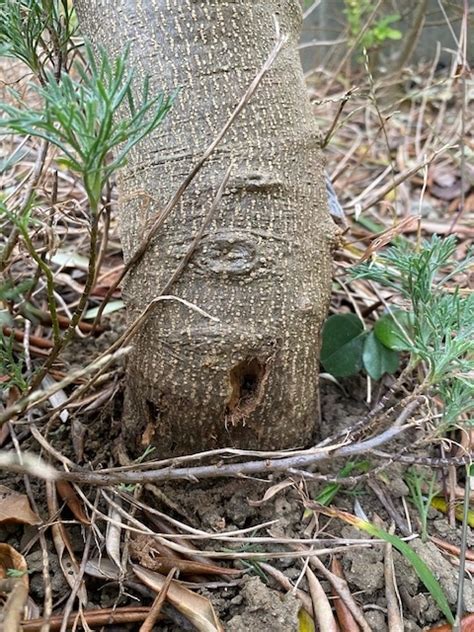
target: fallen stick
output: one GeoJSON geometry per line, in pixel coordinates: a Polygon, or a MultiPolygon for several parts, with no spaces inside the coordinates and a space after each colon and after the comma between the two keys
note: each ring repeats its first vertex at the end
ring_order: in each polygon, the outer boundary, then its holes
{"type": "MultiPolygon", "coordinates": [[[[82,618],[90,627],[96,627],[113,624],[124,624],[144,621],[150,612],[150,607],[136,606],[128,606],[121,608],[111,608],[86,610],[82,611],[82,618]]],[[[22,632],[38,632],[47,621],[42,618],[27,620],[22,622],[22,632]]],[[[55,615],[49,619],[49,626],[50,632],[55,632],[60,630],[63,619],[62,615],[55,615]]],[[[82,627],[80,612],[74,612],[69,615],[67,622],[68,627],[76,624],[80,627],[82,627]]]]}

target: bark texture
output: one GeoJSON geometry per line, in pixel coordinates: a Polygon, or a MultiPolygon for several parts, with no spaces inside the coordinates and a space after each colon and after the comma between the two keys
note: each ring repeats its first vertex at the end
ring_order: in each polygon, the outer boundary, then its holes
{"type": "Polygon", "coordinates": [[[176,301],[160,302],[137,337],[128,365],[123,427],[131,452],[140,452],[150,443],[157,445],[156,457],[228,446],[253,449],[280,449],[307,445],[317,427],[319,413],[318,390],[319,334],[329,303],[332,252],[336,231],[328,213],[318,134],[306,91],[297,48],[302,15],[298,0],[76,0],[82,32],[113,55],[130,43],[130,59],[141,81],[148,73],[154,90],[168,92],[181,87],[176,102],[161,127],[135,150],[119,179],[122,241],[126,260],[130,258],[144,234],[147,221],[161,209],[220,130],[275,44],[274,15],[289,40],[257,91],[154,240],[145,257],[125,282],[124,294],[131,321],[158,295],[182,259],[209,209],[229,164],[233,164],[230,180],[223,197],[191,261],[171,292],[217,317],[217,323],[176,301]]]}

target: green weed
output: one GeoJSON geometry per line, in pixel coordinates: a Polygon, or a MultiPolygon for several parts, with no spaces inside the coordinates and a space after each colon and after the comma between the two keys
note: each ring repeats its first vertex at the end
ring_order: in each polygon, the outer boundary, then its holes
{"type": "Polygon", "coordinates": [[[403,37],[401,31],[390,26],[401,18],[398,14],[391,14],[377,18],[372,24],[365,28],[366,21],[370,16],[373,10],[373,3],[369,0],[345,0],[345,4],[344,13],[346,17],[349,29],[350,41],[357,44],[360,51],[364,50],[369,50],[377,48],[387,40],[399,40],[403,37]]]}
{"type": "Polygon", "coordinates": [[[454,237],[443,238],[436,236],[416,246],[403,239],[371,261],[354,268],[353,278],[370,280],[394,290],[394,303],[370,330],[355,314],[336,315],[329,318],[324,328],[321,355],[321,362],[326,371],[339,378],[356,374],[363,369],[374,379],[378,379],[385,373],[394,373],[398,367],[399,353],[405,353],[412,367],[423,366],[425,375],[426,391],[443,401],[443,419],[447,426],[455,424],[462,414],[472,415],[474,401],[474,294],[462,291],[456,281],[472,267],[473,257],[470,251],[462,261],[455,261],[456,241],[454,237]]]}

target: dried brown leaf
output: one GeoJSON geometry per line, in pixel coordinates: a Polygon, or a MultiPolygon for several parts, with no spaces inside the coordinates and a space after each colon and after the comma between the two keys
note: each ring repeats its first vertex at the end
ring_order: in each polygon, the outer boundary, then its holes
{"type": "MultiPolygon", "coordinates": [[[[66,529],[59,520],[51,525],[51,530],[54,543],[58,557],[60,566],[64,576],[71,589],[75,589],[76,582],[79,575],[79,566],[74,554],[66,529]]],[[[48,509],[52,518],[57,516],[58,512],[58,507],[56,493],[56,489],[50,481],[46,484],[48,509]]],[[[86,606],[88,600],[85,585],[82,579],[77,594],[77,595],[82,606],[86,606]]]]}
{"type": "MultiPolygon", "coordinates": [[[[53,540],[58,555],[60,567],[67,582],[72,589],[74,589],[79,573],[79,565],[75,557],[66,531],[62,523],[52,525],[53,540]]],[[[85,585],[82,580],[77,594],[80,602],[85,607],[88,600],[85,585]]]]}
{"type": "Polygon", "coordinates": [[[149,536],[138,535],[129,542],[129,550],[131,558],[147,569],[161,573],[167,573],[173,568],[178,569],[181,573],[188,574],[237,576],[242,574],[242,571],[235,569],[230,569],[212,564],[205,560],[199,561],[184,559],[174,554],[159,542],[149,536]]]}
{"type": "MultiPolygon", "coordinates": [[[[353,616],[350,610],[346,605],[336,589],[334,585],[332,585],[332,591],[334,598],[334,605],[341,632],[360,632],[360,628],[353,616]]],[[[331,572],[336,576],[344,580],[345,581],[342,565],[336,557],[333,557],[331,564],[331,572]]]]}
{"type": "Polygon", "coordinates": [[[231,569],[210,564],[206,564],[183,559],[179,559],[175,557],[169,557],[159,556],[153,560],[152,565],[148,563],[143,565],[148,569],[156,571],[160,573],[167,573],[173,568],[175,568],[184,574],[215,575],[237,576],[241,575],[243,571],[235,569],[231,569]]]}
{"type": "Polygon", "coordinates": [[[86,526],[90,526],[91,522],[84,511],[83,504],[80,498],[71,484],[67,481],[56,481],[56,488],[61,498],[67,505],[76,519],[82,524],[86,526]]]}
{"type": "MultiPolygon", "coordinates": [[[[8,424],[3,424],[0,428],[0,448],[5,443],[8,438],[10,434],[10,428],[8,424]]],[[[0,386],[2,383],[2,376],[0,376],[0,386]]],[[[7,376],[3,376],[5,377],[5,381],[6,381],[10,378],[7,376]]]]}
{"type": "Polygon", "coordinates": [[[101,579],[114,580],[119,581],[120,577],[121,577],[120,572],[115,564],[107,558],[102,557],[100,558],[88,559],[85,566],[85,573],[93,577],[101,579]]]}
{"type": "Polygon", "coordinates": [[[42,522],[39,516],[31,509],[27,495],[18,493],[5,486],[0,485],[0,524],[21,524],[36,525],[42,522]]]}
{"type": "Polygon", "coordinates": [[[23,556],[11,546],[5,543],[0,543],[0,576],[2,579],[8,576],[8,570],[13,568],[16,572],[22,573],[21,580],[28,589],[28,582],[27,565],[23,556]]]}
{"type": "Polygon", "coordinates": [[[253,507],[258,507],[262,505],[273,497],[282,490],[290,486],[294,486],[294,482],[288,479],[274,485],[267,490],[264,495],[262,499],[258,500],[252,500],[248,499],[249,505],[253,507]]]}
{"type": "Polygon", "coordinates": [[[7,599],[2,611],[2,630],[15,632],[20,629],[20,624],[28,598],[29,586],[28,568],[25,560],[23,556],[11,546],[5,543],[0,543],[0,578],[5,579],[13,570],[16,576],[9,578],[8,586],[9,590],[7,599]]]}
{"type": "Polygon", "coordinates": [[[318,579],[309,566],[306,569],[306,576],[313,606],[314,618],[318,625],[319,632],[339,632],[339,629],[334,617],[328,598],[318,579]]]}
{"type": "MultiPolygon", "coordinates": [[[[106,539],[106,550],[110,559],[118,568],[121,574],[126,573],[122,563],[121,548],[122,518],[121,514],[112,504],[109,507],[108,515],[110,520],[107,522],[106,539]]],[[[119,499],[117,502],[120,503],[119,499]]]]}
{"type": "MultiPolygon", "coordinates": [[[[224,628],[219,621],[213,608],[209,600],[193,592],[179,584],[179,582],[172,580],[169,586],[167,596],[169,602],[195,626],[199,632],[224,632],[224,628]]],[[[154,591],[159,592],[164,586],[166,579],[164,576],[139,566],[133,564],[132,569],[139,579],[154,591]]]]}

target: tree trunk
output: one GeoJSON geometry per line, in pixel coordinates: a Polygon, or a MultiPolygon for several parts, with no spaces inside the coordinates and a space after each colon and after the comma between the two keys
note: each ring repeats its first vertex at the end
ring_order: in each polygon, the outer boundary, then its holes
{"type": "Polygon", "coordinates": [[[148,220],[161,210],[227,120],[276,42],[274,15],[289,40],[251,100],[185,194],[125,284],[124,296],[131,321],[157,296],[183,258],[207,214],[228,167],[232,164],[231,176],[223,196],[191,260],[170,292],[212,315],[216,321],[176,300],[159,302],[134,341],[134,350],[128,361],[123,427],[129,449],[136,454],[152,443],[159,457],[230,446],[251,449],[281,449],[308,445],[318,425],[318,359],[321,327],[326,315],[330,295],[331,255],[337,232],[328,213],[318,134],[307,95],[297,49],[302,14],[297,0],[75,0],[83,34],[113,55],[130,43],[130,62],[140,80],[150,75],[152,90],[169,92],[181,87],[173,108],[155,134],[143,141],[122,171],[119,182],[121,230],[125,261],[130,259],[144,235],[148,220]]]}

